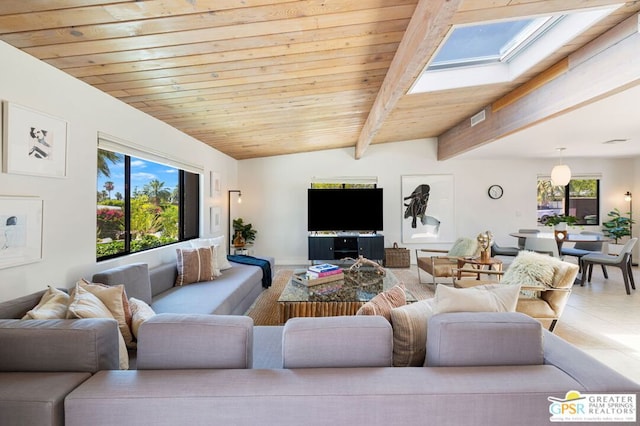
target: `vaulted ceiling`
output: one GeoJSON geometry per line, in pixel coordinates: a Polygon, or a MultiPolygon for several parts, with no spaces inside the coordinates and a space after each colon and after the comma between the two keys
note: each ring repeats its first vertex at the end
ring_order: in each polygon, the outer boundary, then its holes
{"type": "MultiPolygon", "coordinates": [[[[607,0],[311,0],[292,1],[272,0],[56,0],[1,0],[0,5],[0,39],[237,159],[243,159],[353,146],[356,159],[362,157],[370,144],[434,137],[454,147],[443,158],[454,156],[473,146],[459,147],[458,134],[469,137],[459,125],[482,109],[525,88],[531,92],[555,77],[551,71],[570,55],[639,11],[640,2],[629,1],[512,82],[408,95],[407,91],[418,77],[452,25],[538,15],[621,3],[607,0]]],[[[472,143],[479,145],[497,137],[491,134],[472,143]]]]}

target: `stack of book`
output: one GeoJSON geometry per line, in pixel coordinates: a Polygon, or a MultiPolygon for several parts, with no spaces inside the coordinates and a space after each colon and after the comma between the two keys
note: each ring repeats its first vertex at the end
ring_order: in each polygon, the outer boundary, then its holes
{"type": "Polygon", "coordinates": [[[315,285],[344,279],[343,270],[339,266],[326,263],[325,264],[313,265],[308,268],[304,275],[305,281],[307,281],[306,285],[315,285]]]}

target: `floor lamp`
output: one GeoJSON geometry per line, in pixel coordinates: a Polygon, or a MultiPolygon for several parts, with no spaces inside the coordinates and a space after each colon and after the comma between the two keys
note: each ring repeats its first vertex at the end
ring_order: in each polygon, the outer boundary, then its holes
{"type": "MultiPolygon", "coordinates": [[[[625,192],[625,198],[624,196],[625,201],[629,202],[629,221],[630,238],[633,238],[632,225],[633,220],[632,219],[632,195],[630,191],[625,192]]],[[[632,266],[638,266],[638,263],[634,263],[632,260],[632,266]]]]}
{"type": "Polygon", "coordinates": [[[228,190],[228,224],[227,229],[229,233],[228,246],[229,250],[229,254],[233,254],[231,252],[231,248],[233,245],[233,234],[231,226],[231,193],[238,193],[238,197],[237,202],[239,205],[242,201],[242,195],[240,190],[228,190]]]}

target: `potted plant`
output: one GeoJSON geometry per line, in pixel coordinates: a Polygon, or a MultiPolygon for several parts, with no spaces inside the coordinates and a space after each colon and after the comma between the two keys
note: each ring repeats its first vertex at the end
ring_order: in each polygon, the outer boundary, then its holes
{"type": "Polygon", "coordinates": [[[251,223],[245,224],[242,218],[238,218],[233,220],[233,225],[234,233],[236,237],[234,237],[234,246],[239,247],[245,246],[243,245],[252,243],[255,239],[257,231],[253,228],[251,223]],[[236,244],[236,239],[239,235],[244,242],[241,244],[236,244]]]}
{"type": "Polygon", "coordinates": [[[618,245],[618,240],[625,236],[631,236],[631,225],[636,222],[632,220],[630,213],[626,213],[629,217],[622,216],[621,212],[616,208],[608,213],[609,220],[602,223],[602,229],[605,235],[606,236],[614,239],[614,243],[618,245]]]}
{"type": "Polygon", "coordinates": [[[547,226],[552,226],[558,230],[566,230],[566,226],[573,226],[577,223],[577,219],[575,216],[567,215],[555,215],[548,217],[548,218],[545,224],[547,226]]]}

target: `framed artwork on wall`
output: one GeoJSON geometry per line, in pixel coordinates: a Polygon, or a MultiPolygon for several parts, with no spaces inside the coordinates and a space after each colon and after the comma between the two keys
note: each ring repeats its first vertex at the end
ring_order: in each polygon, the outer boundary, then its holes
{"type": "Polygon", "coordinates": [[[209,196],[213,198],[219,198],[221,194],[221,190],[220,175],[218,172],[210,171],[209,178],[209,196]]]}
{"type": "Polygon", "coordinates": [[[215,233],[220,231],[221,227],[221,208],[219,207],[209,207],[210,234],[211,233],[215,233]]]}
{"type": "Polygon", "coordinates": [[[454,182],[453,175],[443,174],[439,175],[409,175],[401,176],[402,243],[442,243],[455,241],[456,236],[454,210],[454,182]]]}
{"type": "Polygon", "coordinates": [[[39,197],[20,197],[0,196],[0,269],[40,261],[42,257],[42,236],[43,202],[39,197]]]}
{"type": "Polygon", "coordinates": [[[3,168],[5,172],[11,173],[53,177],[66,177],[68,125],[66,121],[32,109],[9,102],[4,102],[3,109],[3,168]]]}

